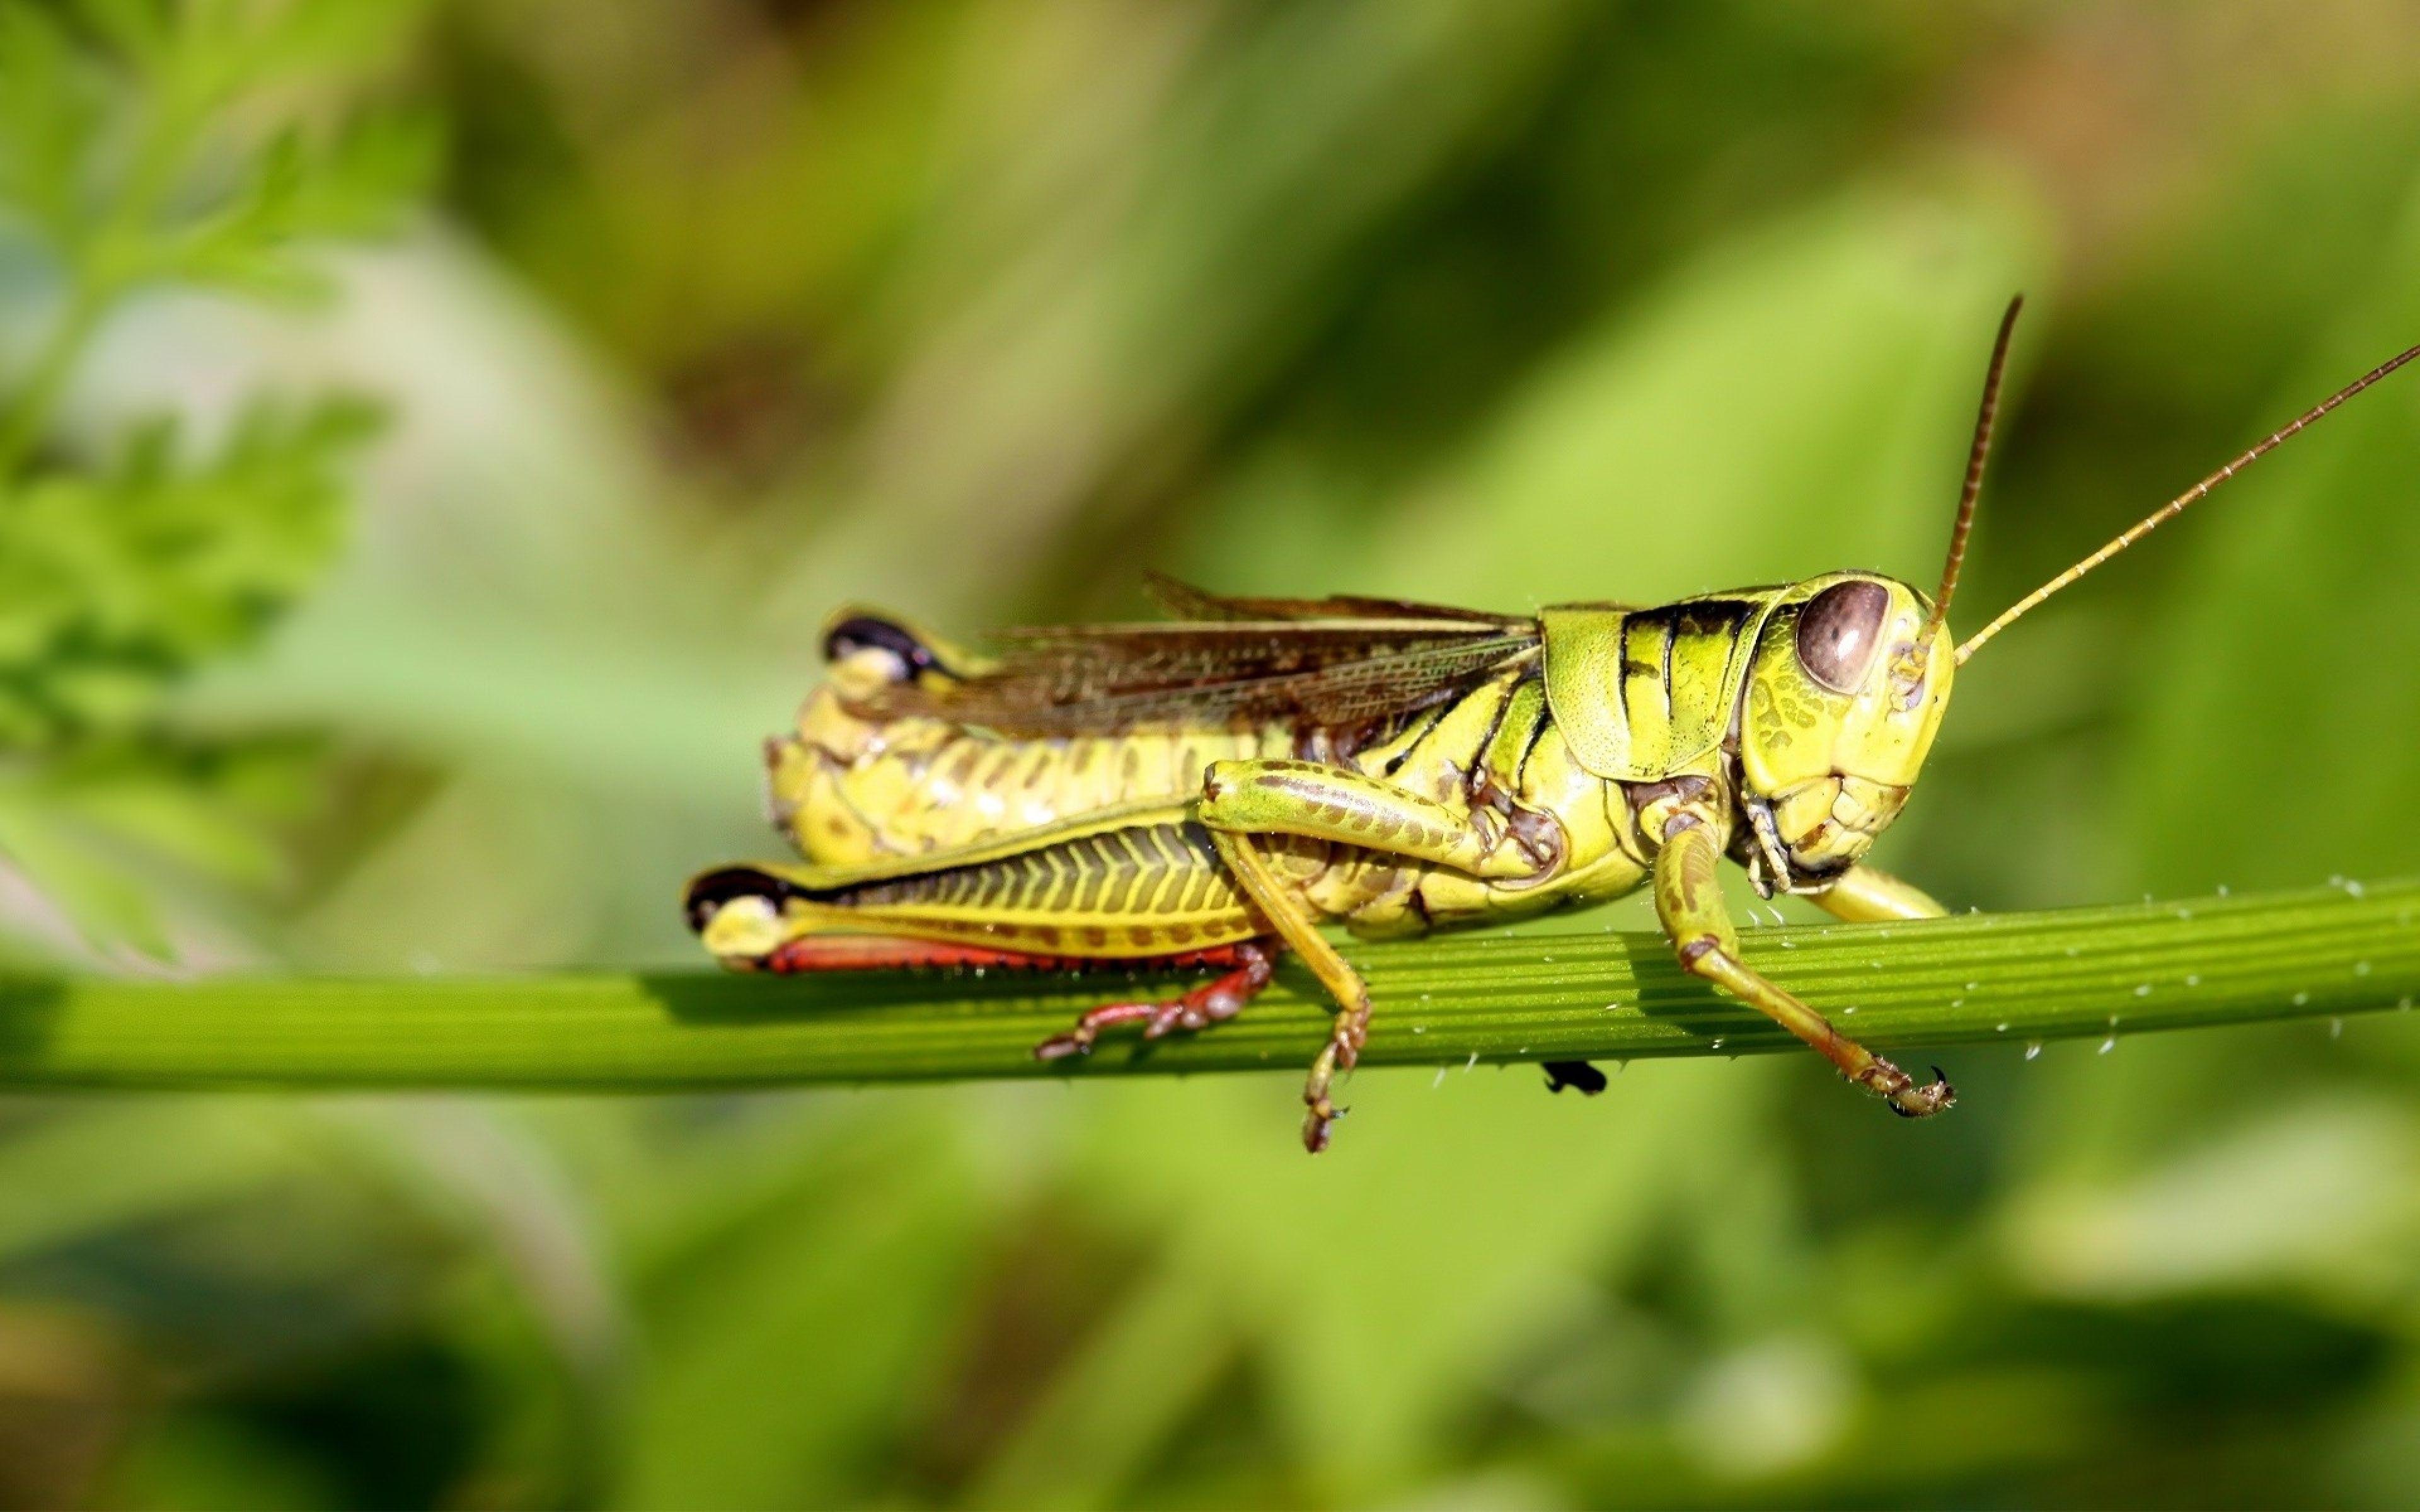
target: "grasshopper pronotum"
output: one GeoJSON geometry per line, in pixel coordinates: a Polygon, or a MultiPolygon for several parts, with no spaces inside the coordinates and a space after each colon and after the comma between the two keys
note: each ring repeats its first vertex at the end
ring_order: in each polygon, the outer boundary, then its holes
{"type": "Polygon", "coordinates": [[[1649,607],[1590,602],[1514,616],[1378,598],[1235,599],[1153,579],[1172,622],[1003,631],[998,656],[973,656],[886,614],[847,609],[828,629],[829,676],[803,705],[795,733],[767,744],[775,818],[806,864],[727,866],[690,883],[689,918],[726,964],[772,972],[996,964],[1052,969],[1117,963],[1201,967],[1218,974],[1171,1000],[1104,1005],[1035,1049],[1044,1059],[1089,1052],[1103,1030],[1135,1024],[1147,1039],[1231,1018],[1269,979],[1276,951],[1291,948],[1335,998],[1339,1012],[1305,1085],[1307,1148],[1328,1143],[1335,1074],[1354,1066],[1373,1009],[1360,979],[1318,930],[1327,920],[1368,938],[1487,922],[1652,888],[1659,918],[1683,966],[1780,1023],[1902,1116],[1929,1117],[1955,1100],[1946,1077],[1920,1084],[1742,963],[1716,874],[1729,856],[1763,897],[1793,892],[1849,921],[1936,917],[1937,902],[1861,860],[1905,802],[1934,738],[1958,668],[2005,627],[2415,355],[2412,347],[2346,386],[2017,603],[1962,644],[1947,626],[1982,476],[2018,300],[2004,316],[1990,361],[1943,575],[1931,597],[1880,573],[1846,572],[1649,607]]]}

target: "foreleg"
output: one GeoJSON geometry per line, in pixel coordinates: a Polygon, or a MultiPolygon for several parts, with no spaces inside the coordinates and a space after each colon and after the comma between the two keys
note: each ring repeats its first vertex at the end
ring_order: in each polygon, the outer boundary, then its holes
{"type": "Polygon", "coordinates": [[[1766,1014],[1834,1063],[1847,1079],[1885,1099],[1896,1112],[1909,1118],[1927,1117],[1952,1104],[1955,1091],[1936,1069],[1934,1082],[1920,1087],[1896,1066],[1839,1033],[1821,1013],[1744,964],[1739,959],[1737,935],[1721,895],[1717,869],[1720,857],[1713,827],[1685,811],[1670,819],[1652,872],[1658,915],[1683,967],[1766,1014]]]}

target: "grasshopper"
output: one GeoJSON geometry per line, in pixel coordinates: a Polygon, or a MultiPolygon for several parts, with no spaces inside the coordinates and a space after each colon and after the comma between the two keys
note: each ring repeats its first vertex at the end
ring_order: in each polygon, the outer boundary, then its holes
{"type": "Polygon", "coordinates": [[[1270,980],[1275,955],[1290,948],[1336,1001],[1332,1029],[1308,1072],[1303,1143],[1315,1153],[1330,1141],[1336,1077],[1355,1065],[1373,1012],[1365,985],[1318,926],[1375,939],[1502,920],[1651,889],[1661,924],[1684,969],[1773,1018],[1902,1117],[1929,1118],[1955,1101],[1945,1075],[1919,1083],[1744,963],[1717,879],[1728,856],[1761,896],[1799,894],[1845,921],[1939,917],[1943,905],[1862,859],[1906,802],[1936,734],[1958,669],[2004,628],[2417,354],[2416,346],[2358,378],[2029,594],[1962,644],[1946,624],[1976,510],[2019,298],[2009,305],[1992,351],[1942,577],[1931,597],[1891,576],[1854,571],[1648,606],[1578,602],[1521,617],[1384,598],[1227,598],[1155,577],[1150,585],[1172,621],[1001,631],[996,655],[976,655],[889,614],[846,609],[827,628],[828,678],[806,699],[794,733],[767,742],[772,817],[806,863],[726,866],[690,883],[686,913],[710,951],[730,967],[784,972],[926,966],[1189,966],[1212,975],[1175,997],[1106,1004],[1034,1049],[1044,1060],[1089,1053],[1106,1030],[1137,1026],[1145,1041],[1228,1020],[1270,980]]]}

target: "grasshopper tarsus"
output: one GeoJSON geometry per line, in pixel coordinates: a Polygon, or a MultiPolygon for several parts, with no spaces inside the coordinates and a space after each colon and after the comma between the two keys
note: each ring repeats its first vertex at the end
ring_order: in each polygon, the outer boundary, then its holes
{"type": "Polygon", "coordinates": [[[1332,1125],[1350,1110],[1335,1107],[1330,1094],[1338,1072],[1349,1072],[1357,1064],[1358,1053],[1366,1040],[1370,1011],[1366,997],[1354,1007],[1339,1010],[1329,1039],[1313,1062],[1306,1081],[1303,1097],[1308,1112],[1303,1128],[1303,1142],[1310,1154],[1325,1152],[1332,1138],[1332,1125]]]}
{"type": "Polygon", "coordinates": [[[1336,1107],[1325,1095],[1314,1100],[1307,1097],[1306,1102],[1309,1108],[1302,1130],[1302,1142],[1307,1152],[1315,1155],[1326,1152],[1331,1143],[1333,1125],[1348,1115],[1351,1109],[1336,1107]]]}
{"type": "Polygon", "coordinates": [[[1920,1087],[1889,1060],[1877,1057],[1866,1074],[1857,1080],[1883,1097],[1893,1112],[1905,1119],[1924,1119],[1942,1112],[1956,1104],[1956,1090],[1938,1065],[1931,1067],[1934,1080],[1920,1087]]]}
{"type": "Polygon", "coordinates": [[[1095,1034],[1080,1026],[1077,1029],[1053,1036],[1034,1045],[1031,1053],[1035,1060],[1047,1062],[1090,1054],[1096,1038],[1095,1034]]]}

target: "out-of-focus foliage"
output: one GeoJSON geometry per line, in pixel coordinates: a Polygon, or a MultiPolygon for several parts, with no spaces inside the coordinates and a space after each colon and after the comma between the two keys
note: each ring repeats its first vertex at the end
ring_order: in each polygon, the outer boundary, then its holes
{"type": "MultiPolygon", "coordinates": [[[[1144,565],[1245,591],[1360,591],[1488,602],[1660,596],[1857,564],[1931,575],[1993,315],[2012,287],[2032,295],[1960,618],[1967,627],[2420,331],[2420,21],[2383,0],[2238,6],[1416,3],[1104,5],[1093,0],[349,4],[330,0],[0,2],[0,842],[20,869],[0,906],[14,949],[52,949],[57,899],[117,939],[156,915],[180,958],[373,970],[690,961],[671,898],[692,866],[761,847],[753,752],[813,675],[816,620],[843,597],[883,598],[947,625],[1131,610],[1144,565]],[[391,418],[374,445],[309,395],[365,393],[391,418]],[[434,134],[443,131],[431,213],[392,217],[434,134]]],[[[1637,1067],[1589,1103],[1492,1071],[1366,1074],[1332,1156],[1294,1149],[1291,1077],[659,1102],[239,1099],[0,1105],[0,1501],[134,1505],[2411,1504],[2420,1486],[2420,1032],[2388,1019],[1955,1058],[1958,1113],[1911,1129],[1795,1060],[1637,1067]]],[[[1965,671],[1940,752],[1883,859],[1962,905],[2009,907],[2409,870],[2419,667],[2420,390],[2398,378],[1997,642],[1965,671]]]]}
{"type": "Polygon", "coordinates": [[[182,444],[178,416],[165,413],[81,448],[60,447],[53,426],[63,392],[106,323],[147,290],[191,285],[274,297],[322,291],[324,280],[303,258],[316,241],[386,229],[431,159],[426,120],[383,115],[308,132],[278,97],[357,62],[395,31],[393,8],[319,2],[267,8],[225,1],[177,7],[97,1],[62,9],[19,2],[0,7],[0,243],[37,334],[0,411],[0,851],[97,943],[167,950],[149,872],[175,866],[194,877],[262,884],[276,870],[257,800],[287,810],[309,780],[291,739],[181,741],[158,717],[165,688],[209,660],[250,644],[323,570],[343,532],[338,469],[374,426],[371,408],[344,396],[281,405],[263,395],[202,445],[182,444]]]}

